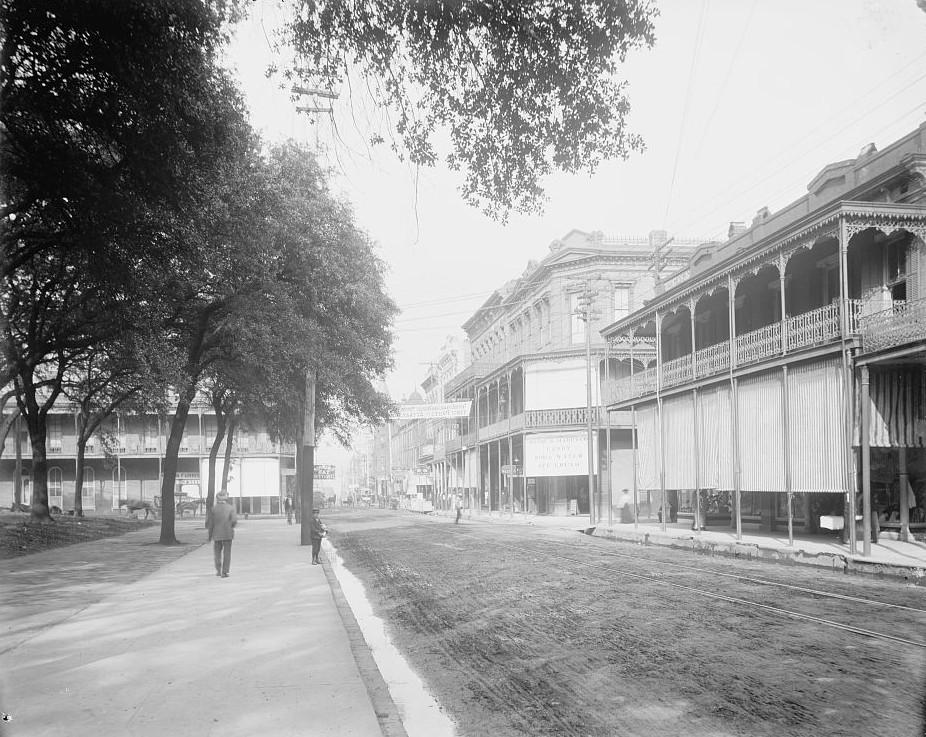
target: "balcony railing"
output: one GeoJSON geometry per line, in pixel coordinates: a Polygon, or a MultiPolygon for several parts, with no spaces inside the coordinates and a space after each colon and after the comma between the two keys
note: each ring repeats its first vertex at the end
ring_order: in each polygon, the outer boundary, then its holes
{"type": "MultiPolygon", "coordinates": [[[[872,351],[907,342],[926,339],[926,300],[910,303],[901,303],[888,310],[867,316],[862,315],[862,302],[851,299],[848,304],[847,322],[850,334],[862,334],[864,351],[872,351]]],[[[787,350],[791,351],[838,340],[841,335],[841,319],[838,302],[788,318],[784,321],[784,333],[787,350]]],[[[714,376],[729,369],[730,344],[726,340],[696,351],[693,370],[690,355],[674,359],[663,364],[662,373],[663,388],[678,386],[692,380],[714,376]]],[[[738,336],[735,343],[737,365],[746,365],[782,355],[782,323],[778,322],[738,336]]],[[[609,402],[615,403],[656,392],[655,369],[650,367],[643,372],[611,382],[604,393],[609,402]]]]}
{"type": "MultiPolygon", "coordinates": [[[[788,350],[829,342],[839,338],[841,334],[839,304],[835,303],[821,308],[787,318],[785,323],[788,350]]],[[[849,321],[850,333],[855,320],[850,317],[849,321]]],[[[850,307],[849,316],[854,315],[856,311],[850,307]]]]}
{"type": "Polygon", "coordinates": [[[729,359],[730,355],[729,342],[726,341],[698,350],[695,355],[695,374],[696,378],[700,378],[713,375],[725,371],[729,368],[729,359]]]}
{"type": "Polygon", "coordinates": [[[757,362],[781,353],[781,323],[775,323],[739,336],[736,340],[736,348],[737,364],[742,365],[757,362]]]}
{"type": "Polygon", "coordinates": [[[859,318],[859,330],[862,340],[862,351],[866,353],[877,352],[902,345],[926,340],[926,299],[909,302],[894,302],[890,308],[859,318]]]}
{"type": "Polygon", "coordinates": [[[663,385],[669,387],[685,383],[692,379],[692,372],[691,355],[689,354],[663,363],[663,371],[662,375],[663,385]]]}
{"type": "MultiPolygon", "coordinates": [[[[564,426],[583,426],[587,424],[588,412],[586,407],[578,408],[547,409],[539,410],[530,410],[524,413],[524,428],[546,428],[564,426]]],[[[592,423],[597,424],[599,420],[599,414],[598,407],[592,407],[592,423]]]]}

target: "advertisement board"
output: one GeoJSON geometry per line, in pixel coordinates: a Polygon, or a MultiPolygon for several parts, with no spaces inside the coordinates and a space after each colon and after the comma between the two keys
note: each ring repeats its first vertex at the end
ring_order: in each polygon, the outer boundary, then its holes
{"type": "Polygon", "coordinates": [[[469,417],[472,401],[431,404],[398,404],[398,420],[419,419],[448,418],[469,417]]]}
{"type": "MultiPolygon", "coordinates": [[[[524,439],[524,475],[530,477],[574,476],[588,474],[588,438],[586,432],[577,431],[573,432],[550,433],[526,435],[524,439]]],[[[593,437],[593,458],[597,458],[597,437],[593,437]]],[[[597,463],[594,470],[597,474],[597,463]]]]}

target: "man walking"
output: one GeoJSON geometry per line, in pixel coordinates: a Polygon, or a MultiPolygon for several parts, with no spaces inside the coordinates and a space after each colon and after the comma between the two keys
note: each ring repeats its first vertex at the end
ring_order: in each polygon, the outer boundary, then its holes
{"type": "Polygon", "coordinates": [[[312,548],[312,564],[316,565],[320,564],[319,556],[322,538],[327,533],[327,529],[321,521],[319,516],[320,512],[320,508],[315,508],[311,511],[313,515],[310,524],[310,533],[312,548]]]}
{"type": "Polygon", "coordinates": [[[216,496],[216,503],[207,515],[206,526],[208,533],[208,539],[214,543],[214,560],[216,572],[216,576],[229,577],[232,541],[237,520],[235,509],[228,501],[228,493],[222,489],[216,496]]]}

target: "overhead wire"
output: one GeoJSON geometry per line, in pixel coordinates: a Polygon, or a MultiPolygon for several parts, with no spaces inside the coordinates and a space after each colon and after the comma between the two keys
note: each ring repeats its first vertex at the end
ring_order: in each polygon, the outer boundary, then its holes
{"type": "Polygon", "coordinates": [[[674,188],[678,166],[690,103],[692,90],[694,85],[694,78],[698,64],[708,9],[710,0],[702,0],[701,8],[689,72],[687,87],[675,156],[670,183],[666,199],[665,213],[663,223],[667,220],[674,188]]]}
{"type": "MultiPolygon", "coordinates": [[[[805,158],[807,153],[804,149],[816,149],[861,120],[875,113],[882,107],[926,78],[926,72],[892,93],[886,98],[873,104],[870,96],[883,88],[885,82],[895,78],[897,74],[911,68],[926,56],[924,52],[855,99],[797,139],[788,149],[794,150],[804,142],[813,142],[782,163],[781,155],[787,151],[779,151],[744,175],[733,180],[722,189],[713,194],[706,202],[699,204],[684,212],[670,222],[672,229],[677,230],[697,224],[723,207],[729,200],[722,196],[735,189],[738,194],[752,191],[775,175],[785,171],[788,167],[805,158]],[[867,103],[865,110],[836,129],[830,126],[831,121],[841,118],[846,111],[856,108],[861,100],[867,103]],[[776,167],[760,178],[742,187],[743,183],[771,163],[776,167]],[[818,140],[814,139],[815,134],[822,130],[826,130],[828,135],[818,140]],[[715,202],[719,204],[709,210],[704,208],[715,202]]],[[[908,115],[919,106],[915,107],[903,114],[908,115]]]]}

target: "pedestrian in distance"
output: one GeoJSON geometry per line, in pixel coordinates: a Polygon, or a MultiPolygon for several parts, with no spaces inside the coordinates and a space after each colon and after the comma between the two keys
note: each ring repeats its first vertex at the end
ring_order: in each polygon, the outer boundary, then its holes
{"type": "Polygon", "coordinates": [[[284,504],[287,521],[289,525],[293,525],[293,503],[291,497],[287,496],[284,504]]]}
{"type": "Polygon", "coordinates": [[[312,518],[310,524],[310,533],[312,548],[312,564],[317,565],[321,563],[319,556],[322,538],[327,534],[327,529],[320,519],[320,509],[315,507],[312,511],[312,518]]]}
{"type": "Polygon", "coordinates": [[[455,524],[459,524],[460,520],[462,516],[462,503],[458,500],[456,504],[456,511],[455,524]]]}
{"type": "Polygon", "coordinates": [[[213,542],[216,576],[229,577],[232,544],[237,518],[234,507],[229,503],[227,491],[222,490],[216,496],[216,503],[209,512],[207,516],[206,525],[208,532],[208,539],[213,542]]]}
{"type": "Polygon", "coordinates": [[[622,491],[621,497],[619,498],[618,505],[620,512],[620,523],[626,524],[634,521],[632,506],[632,501],[628,489],[624,488],[622,491]]]}

